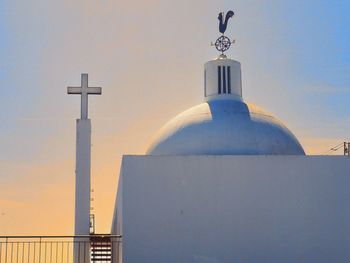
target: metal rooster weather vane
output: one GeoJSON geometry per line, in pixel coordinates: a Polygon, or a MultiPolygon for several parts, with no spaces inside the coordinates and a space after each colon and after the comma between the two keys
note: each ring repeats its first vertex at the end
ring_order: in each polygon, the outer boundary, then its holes
{"type": "Polygon", "coordinates": [[[232,44],[236,41],[231,41],[228,37],[224,35],[225,31],[226,31],[229,19],[233,17],[234,16],[234,12],[232,11],[228,11],[225,17],[225,20],[223,20],[224,16],[224,12],[219,13],[218,20],[219,18],[219,30],[222,35],[216,40],[215,44],[211,44],[214,45],[215,45],[216,49],[222,53],[222,54],[230,48],[231,44],[232,44]]]}

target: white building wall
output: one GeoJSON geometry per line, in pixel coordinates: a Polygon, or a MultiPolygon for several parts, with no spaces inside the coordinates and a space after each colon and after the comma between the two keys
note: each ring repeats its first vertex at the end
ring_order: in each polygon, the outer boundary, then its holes
{"type": "Polygon", "coordinates": [[[123,263],[151,262],[156,263],[184,263],[188,262],[219,263],[257,263],[266,262],[273,263],[350,262],[350,158],[346,157],[265,156],[124,156],[123,160],[119,190],[122,195],[118,195],[118,215],[113,222],[114,234],[123,233],[123,263]],[[117,227],[119,217],[122,217],[122,225],[117,227]]]}

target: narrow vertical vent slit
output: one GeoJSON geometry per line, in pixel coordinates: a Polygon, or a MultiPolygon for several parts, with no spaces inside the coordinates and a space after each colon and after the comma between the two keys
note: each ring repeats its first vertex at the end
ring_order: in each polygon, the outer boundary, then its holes
{"type": "Polygon", "coordinates": [[[221,94],[221,66],[218,66],[218,94],[221,94]]]}
{"type": "Polygon", "coordinates": [[[229,65],[227,68],[228,87],[228,93],[231,94],[231,69],[229,65]]]}
{"type": "Polygon", "coordinates": [[[224,65],[223,70],[223,92],[225,95],[226,91],[226,68],[224,65]]]}

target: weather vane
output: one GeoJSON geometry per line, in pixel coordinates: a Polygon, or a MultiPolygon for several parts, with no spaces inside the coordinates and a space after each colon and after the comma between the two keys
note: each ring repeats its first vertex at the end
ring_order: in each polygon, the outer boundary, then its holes
{"type": "Polygon", "coordinates": [[[224,35],[225,31],[226,31],[229,19],[233,17],[234,16],[234,12],[232,11],[230,11],[226,14],[225,19],[224,21],[224,12],[219,13],[218,20],[219,18],[219,30],[222,35],[216,40],[215,44],[211,44],[216,47],[216,49],[222,53],[222,56],[226,50],[227,51],[230,47],[235,41],[231,41],[228,37],[224,35]]]}

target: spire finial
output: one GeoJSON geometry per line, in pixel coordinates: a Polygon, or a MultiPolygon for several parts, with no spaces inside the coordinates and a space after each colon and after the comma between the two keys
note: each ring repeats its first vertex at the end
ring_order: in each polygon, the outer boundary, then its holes
{"type": "Polygon", "coordinates": [[[222,36],[219,37],[213,45],[215,45],[216,49],[221,52],[222,56],[226,50],[227,51],[230,47],[235,41],[231,41],[228,37],[224,35],[225,31],[226,31],[229,19],[233,17],[234,16],[234,12],[230,10],[230,11],[227,12],[226,17],[225,15],[224,12],[220,12],[218,16],[219,22],[219,30],[221,34],[222,32],[222,36]],[[224,19],[224,15],[225,17],[225,21],[224,19]]]}

